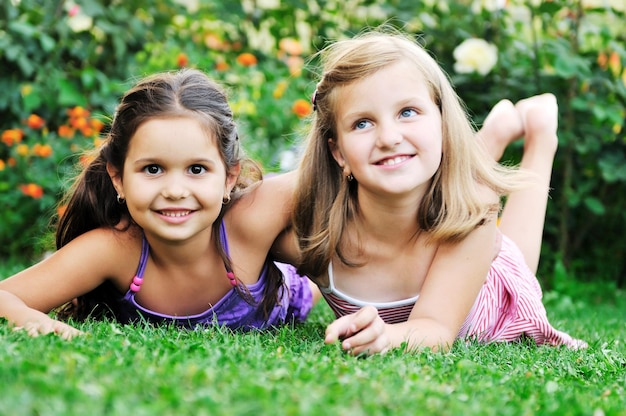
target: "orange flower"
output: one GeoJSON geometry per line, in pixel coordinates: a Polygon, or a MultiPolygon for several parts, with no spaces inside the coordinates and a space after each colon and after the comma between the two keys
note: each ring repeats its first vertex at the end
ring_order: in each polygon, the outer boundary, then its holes
{"type": "Polygon", "coordinates": [[[300,118],[304,117],[310,114],[312,110],[312,106],[310,102],[304,99],[297,99],[294,103],[292,107],[292,112],[298,116],[300,118]]]}
{"type": "Polygon", "coordinates": [[[597,62],[600,67],[600,68],[605,69],[607,68],[608,58],[607,54],[605,52],[601,52],[598,54],[597,61],[597,62]]]}
{"type": "Polygon", "coordinates": [[[87,154],[85,154],[80,156],[79,161],[80,165],[84,168],[85,168],[94,160],[94,156],[87,154]]]}
{"type": "Polygon", "coordinates": [[[218,61],[215,65],[215,69],[219,71],[225,71],[229,69],[229,67],[228,63],[222,60],[223,61],[218,61]]]}
{"type": "Polygon", "coordinates": [[[31,183],[24,185],[20,185],[20,189],[24,195],[29,196],[35,199],[39,199],[42,198],[43,194],[43,189],[42,187],[38,185],[33,183],[31,183]]]}
{"type": "Polygon", "coordinates": [[[93,141],[93,144],[95,148],[98,148],[102,146],[104,142],[104,140],[103,139],[99,137],[95,137],[93,141]]]}
{"type": "Polygon", "coordinates": [[[6,164],[4,160],[0,159],[0,171],[1,171],[5,170],[6,166],[6,164]]]}
{"type": "Polygon", "coordinates": [[[29,151],[29,149],[28,145],[24,144],[21,144],[16,147],[16,152],[18,155],[23,157],[28,155],[29,151]]]}
{"type": "Polygon", "coordinates": [[[104,126],[104,124],[101,120],[93,118],[91,119],[90,120],[90,125],[95,132],[100,133],[102,130],[104,126]]]}
{"type": "Polygon", "coordinates": [[[31,114],[28,118],[27,120],[27,124],[29,128],[34,129],[41,129],[45,124],[45,123],[44,119],[39,116],[35,114],[31,114]]]}
{"type": "Polygon", "coordinates": [[[5,130],[2,134],[1,140],[8,146],[12,146],[14,144],[21,142],[23,137],[23,131],[20,129],[7,129],[9,130],[5,130]]]}
{"type": "Polygon", "coordinates": [[[224,43],[217,35],[212,33],[209,33],[204,36],[204,42],[206,47],[210,49],[217,50],[224,50],[226,45],[224,43]]]}
{"type": "Polygon", "coordinates": [[[86,137],[90,137],[94,135],[95,134],[93,129],[92,129],[90,125],[86,124],[80,128],[81,132],[82,135],[86,137]]]}
{"type": "Polygon", "coordinates": [[[178,54],[177,59],[177,63],[178,67],[182,68],[187,66],[189,61],[188,56],[184,53],[182,52],[178,54]]]}
{"type": "Polygon", "coordinates": [[[67,206],[68,205],[64,204],[57,207],[57,213],[59,217],[62,217],[64,214],[67,208],[67,206]]]}
{"type": "Polygon", "coordinates": [[[8,166],[13,167],[15,166],[17,162],[16,162],[15,158],[11,157],[10,156],[7,160],[7,162],[8,166]]]}
{"type": "Polygon", "coordinates": [[[33,147],[33,154],[40,157],[45,158],[46,158],[52,155],[53,151],[52,147],[50,145],[46,144],[35,144],[33,147]]]}
{"type": "Polygon", "coordinates": [[[75,132],[70,126],[66,125],[60,125],[58,129],[58,133],[60,137],[66,138],[68,139],[73,137],[75,132]]]}
{"type": "Polygon", "coordinates": [[[237,62],[242,65],[245,66],[252,66],[257,64],[257,60],[256,56],[251,53],[246,52],[241,54],[237,57],[237,62]]]}
{"type": "Polygon", "coordinates": [[[609,68],[615,77],[616,77],[620,74],[621,70],[621,62],[619,54],[615,51],[614,51],[609,55],[608,66],[609,68]]]}
{"type": "Polygon", "coordinates": [[[76,106],[76,107],[67,110],[67,114],[68,114],[70,118],[85,118],[90,116],[90,112],[84,108],[80,106],[76,106]]]}
{"type": "Polygon", "coordinates": [[[301,75],[303,66],[304,66],[304,61],[302,57],[296,56],[291,56],[287,58],[286,62],[289,69],[291,75],[297,77],[301,75]]]}
{"type": "Polygon", "coordinates": [[[74,117],[69,120],[70,125],[75,129],[79,130],[87,126],[88,122],[86,118],[84,117],[74,117]]]}
{"type": "Polygon", "coordinates": [[[303,53],[303,49],[300,43],[296,40],[292,38],[284,38],[279,41],[279,49],[285,52],[290,55],[294,56],[298,56],[303,53]]]}

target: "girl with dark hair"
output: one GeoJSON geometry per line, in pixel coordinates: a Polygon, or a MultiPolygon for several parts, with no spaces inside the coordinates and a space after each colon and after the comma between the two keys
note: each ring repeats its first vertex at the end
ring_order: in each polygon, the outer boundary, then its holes
{"type": "Polygon", "coordinates": [[[68,338],[80,333],[77,329],[48,315],[56,307],[58,319],[112,318],[122,322],[146,321],[170,323],[187,327],[209,324],[223,325],[236,329],[262,328],[305,319],[312,305],[313,292],[308,279],[297,275],[293,267],[273,262],[269,254],[275,239],[289,224],[291,208],[288,204],[274,206],[275,199],[291,200],[293,177],[289,174],[261,181],[260,169],[250,160],[243,157],[232,113],[223,90],[204,74],[195,70],[183,70],[176,73],[162,73],[144,79],[126,93],[116,111],[108,136],[89,165],[80,173],[68,195],[66,211],[60,219],[56,235],[57,251],[45,260],[7,279],[0,282],[0,316],[33,335],[54,332],[68,338]]]}

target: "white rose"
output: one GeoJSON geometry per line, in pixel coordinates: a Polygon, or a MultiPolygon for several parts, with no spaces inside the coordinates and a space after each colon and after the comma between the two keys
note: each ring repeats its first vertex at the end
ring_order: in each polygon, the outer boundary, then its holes
{"type": "Polygon", "coordinates": [[[93,27],[93,21],[92,17],[79,13],[75,15],[68,18],[68,25],[72,31],[76,33],[84,31],[87,31],[93,27]]]}
{"type": "Polygon", "coordinates": [[[454,70],[458,73],[470,73],[477,72],[482,75],[489,73],[496,64],[498,51],[495,45],[489,43],[483,39],[471,38],[465,40],[454,49],[453,54],[455,59],[454,70]]]}
{"type": "Polygon", "coordinates": [[[199,10],[200,6],[199,0],[175,0],[175,3],[177,3],[181,5],[186,8],[189,13],[195,13],[199,10]]]}
{"type": "Polygon", "coordinates": [[[621,11],[626,11],[626,0],[583,0],[581,5],[585,8],[590,8],[611,7],[616,10],[621,11]]]}
{"type": "Polygon", "coordinates": [[[505,8],[507,4],[507,0],[475,0],[472,4],[472,10],[476,13],[480,13],[481,10],[484,9],[491,12],[497,11],[505,8]]]}

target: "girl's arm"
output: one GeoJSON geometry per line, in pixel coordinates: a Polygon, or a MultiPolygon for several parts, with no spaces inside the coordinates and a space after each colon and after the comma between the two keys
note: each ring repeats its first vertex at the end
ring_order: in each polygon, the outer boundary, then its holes
{"type": "Polygon", "coordinates": [[[421,347],[428,347],[436,349],[447,349],[452,345],[484,282],[493,259],[497,232],[495,214],[492,220],[479,227],[459,243],[441,245],[438,249],[419,296],[408,321],[397,324],[384,324],[374,307],[365,307],[358,312],[338,319],[327,327],[325,342],[331,343],[341,339],[343,348],[354,354],[376,353],[403,346],[410,350],[421,347]]]}
{"type": "MultiPolygon", "coordinates": [[[[99,229],[83,234],[44,260],[19,273],[0,282],[0,317],[6,318],[10,325],[27,330],[29,334],[34,336],[52,332],[60,334],[65,339],[81,333],[77,330],[46,315],[54,308],[90,291],[100,285],[108,278],[128,274],[128,282],[132,277],[133,269],[128,257],[133,257],[136,262],[139,257],[139,250],[126,236],[116,231],[99,229]],[[128,256],[132,249],[137,251],[137,256],[128,256]]],[[[119,285],[124,283],[114,282],[119,285]]]]}
{"type": "MultiPolygon", "coordinates": [[[[297,256],[296,245],[282,244],[281,241],[289,241],[281,239],[275,244],[276,240],[290,227],[293,204],[293,195],[297,178],[295,171],[266,178],[255,188],[249,193],[245,195],[228,211],[226,220],[230,230],[229,239],[237,239],[242,242],[247,242],[265,258],[270,250],[277,260],[289,263],[296,262],[297,256]]],[[[250,246],[247,253],[242,253],[242,258],[250,254],[250,246]]]]}

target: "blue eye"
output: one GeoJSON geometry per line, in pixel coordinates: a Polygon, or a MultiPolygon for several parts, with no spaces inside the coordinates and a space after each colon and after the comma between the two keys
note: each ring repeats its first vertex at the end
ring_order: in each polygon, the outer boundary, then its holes
{"type": "Polygon", "coordinates": [[[365,120],[360,120],[355,123],[354,128],[358,130],[366,128],[371,124],[369,121],[365,120]]]}
{"type": "Polygon", "coordinates": [[[414,109],[406,108],[408,109],[403,109],[400,114],[401,114],[401,117],[406,118],[410,117],[417,114],[417,113],[414,109]]]}

